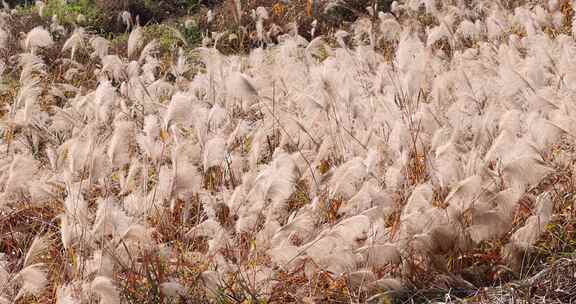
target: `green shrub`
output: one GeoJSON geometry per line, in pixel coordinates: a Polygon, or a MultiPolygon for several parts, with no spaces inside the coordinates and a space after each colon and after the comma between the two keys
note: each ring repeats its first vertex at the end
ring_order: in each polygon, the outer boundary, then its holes
{"type": "Polygon", "coordinates": [[[335,22],[347,21],[351,22],[361,15],[366,13],[366,7],[373,7],[377,3],[378,11],[382,11],[386,12],[390,10],[392,0],[347,0],[335,1],[333,0],[328,2],[331,9],[327,10],[325,16],[335,22]],[[330,4],[338,3],[334,5],[330,5],[330,4]]]}
{"type": "Polygon", "coordinates": [[[186,10],[190,11],[194,10],[199,7],[200,3],[200,1],[198,0],[174,0],[176,5],[180,8],[186,9],[186,10]]]}
{"type": "Polygon", "coordinates": [[[61,24],[71,26],[76,24],[87,27],[100,33],[104,33],[107,32],[105,25],[106,25],[106,14],[99,9],[91,0],[79,0],[73,3],[68,4],[61,0],[48,0],[44,12],[44,16],[49,17],[56,15],[61,24]],[[78,23],[78,16],[83,15],[85,20],[81,23],[78,23]]]}
{"type": "Polygon", "coordinates": [[[202,37],[201,30],[197,24],[191,24],[187,26],[181,26],[181,31],[183,35],[186,39],[189,45],[192,45],[200,43],[202,41],[202,37]]]}
{"type": "Polygon", "coordinates": [[[161,24],[152,24],[143,28],[146,36],[147,40],[157,39],[160,45],[161,51],[168,51],[174,46],[178,47],[181,46],[186,46],[193,47],[201,42],[202,38],[201,31],[197,25],[189,25],[188,27],[178,24],[171,25],[161,24]]]}

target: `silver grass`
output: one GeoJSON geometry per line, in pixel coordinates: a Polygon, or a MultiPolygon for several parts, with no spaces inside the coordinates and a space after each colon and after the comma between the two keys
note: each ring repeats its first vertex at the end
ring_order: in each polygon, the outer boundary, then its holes
{"type": "Polygon", "coordinates": [[[86,16],[82,15],[84,14],[79,13],[76,18],[76,23],[81,24],[85,23],[86,21],[86,16]]]}
{"type": "Polygon", "coordinates": [[[185,287],[180,284],[181,283],[175,282],[165,282],[160,284],[160,288],[163,294],[167,295],[168,297],[175,298],[183,297],[187,295],[188,293],[185,287]]]}
{"type": "Polygon", "coordinates": [[[8,286],[11,275],[8,271],[7,269],[8,265],[8,262],[4,253],[0,254],[0,286],[8,286]]]}
{"type": "MultiPolygon", "coordinates": [[[[160,200],[164,198],[168,199],[174,193],[172,192],[173,182],[174,170],[166,166],[161,166],[160,171],[158,179],[158,183],[155,188],[156,191],[151,192],[148,199],[153,200],[155,199],[160,200]]],[[[148,206],[153,206],[155,202],[148,202],[148,206]]]]}
{"type": "Polygon", "coordinates": [[[575,121],[571,116],[564,112],[559,110],[555,110],[557,111],[553,111],[550,115],[550,119],[552,123],[563,131],[574,136],[576,133],[576,126],[575,121]]]}
{"type": "Polygon", "coordinates": [[[528,218],[525,223],[524,226],[517,230],[511,237],[511,241],[514,245],[524,249],[531,249],[534,244],[538,241],[540,234],[545,231],[545,226],[549,223],[550,219],[545,217],[541,217],[536,215],[533,215],[528,218]]]}
{"type": "Polygon", "coordinates": [[[7,47],[7,43],[10,36],[9,37],[10,33],[3,28],[1,29],[0,30],[0,50],[2,50],[6,48],[7,47]]]}
{"type": "Polygon", "coordinates": [[[236,21],[239,25],[242,19],[242,15],[243,13],[242,8],[242,4],[241,0],[233,0],[233,2],[235,6],[235,13],[236,21]]]}
{"type": "Polygon", "coordinates": [[[160,45],[158,41],[154,39],[149,42],[149,43],[145,45],[140,54],[139,60],[140,62],[144,62],[149,56],[153,57],[154,56],[158,53],[160,45]]]}
{"type": "Polygon", "coordinates": [[[493,239],[497,239],[501,237],[511,229],[512,225],[510,220],[508,217],[504,216],[497,210],[485,212],[473,215],[472,225],[466,229],[469,234],[474,242],[479,243],[482,241],[493,239]]]}
{"type": "Polygon", "coordinates": [[[25,296],[30,295],[38,295],[41,293],[48,283],[47,272],[46,274],[45,265],[41,264],[34,264],[26,267],[21,270],[17,273],[16,278],[22,282],[19,290],[14,299],[17,300],[25,296]]]}
{"type": "Polygon", "coordinates": [[[510,162],[503,167],[502,172],[504,181],[509,187],[521,190],[527,190],[532,187],[537,185],[542,179],[553,171],[553,169],[545,165],[541,160],[530,157],[522,157],[510,162]]]}
{"type": "Polygon", "coordinates": [[[395,164],[395,165],[388,168],[385,174],[385,182],[388,188],[393,189],[398,189],[402,187],[406,180],[404,172],[405,173],[406,172],[404,168],[400,165],[395,164]]]}
{"type": "Polygon", "coordinates": [[[212,11],[213,10],[208,10],[206,14],[208,15],[206,15],[207,21],[207,23],[212,23],[212,22],[214,19],[214,15],[212,11]]]}
{"type": "Polygon", "coordinates": [[[105,145],[100,146],[96,146],[94,150],[91,153],[91,157],[89,161],[88,166],[89,171],[88,172],[90,179],[98,181],[106,177],[111,175],[114,167],[106,155],[107,150],[105,145]]]}
{"type": "Polygon", "coordinates": [[[30,183],[29,187],[30,199],[37,202],[41,203],[55,198],[55,193],[46,183],[46,181],[39,179],[40,180],[35,180],[30,183]]]}
{"type": "Polygon", "coordinates": [[[68,249],[80,239],[83,231],[86,231],[86,229],[82,227],[80,223],[73,217],[64,213],[59,216],[60,220],[60,237],[62,244],[65,249],[68,249]]]}
{"type": "Polygon", "coordinates": [[[340,196],[346,198],[350,198],[361,188],[359,187],[363,182],[367,175],[366,167],[361,158],[354,158],[337,168],[334,172],[329,184],[330,186],[330,196],[335,197],[340,196]]]}
{"type": "Polygon", "coordinates": [[[137,98],[140,100],[146,98],[154,100],[154,96],[151,92],[146,90],[145,85],[162,79],[156,79],[156,73],[160,65],[160,61],[156,57],[152,57],[148,56],[144,61],[145,61],[144,65],[141,67],[142,71],[141,80],[136,79],[137,74],[131,79],[132,87],[140,94],[132,98],[137,98]],[[138,87],[138,83],[142,84],[138,87]]]}
{"type": "Polygon", "coordinates": [[[102,276],[98,276],[91,282],[90,286],[93,293],[97,294],[100,298],[100,304],[117,304],[121,303],[119,291],[117,289],[114,285],[110,278],[102,276]]]}
{"type": "MultiPolygon", "coordinates": [[[[130,243],[131,242],[137,242],[144,246],[147,246],[153,244],[151,232],[150,228],[140,224],[132,224],[121,232],[115,240],[116,243],[126,242],[130,243]]],[[[127,254],[131,254],[130,250],[129,248],[127,254]]]]}
{"type": "Polygon", "coordinates": [[[35,5],[38,11],[38,15],[41,17],[43,17],[46,4],[42,1],[37,0],[36,2],[35,0],[35,5]]]}
{"type": "Polygon", "coordinates": [[[511,221],[517,208],[517,204],[521,197],[523,193],[519,190],[514,188],[508,188],[497,193],[490,199],[490,203],[496,205],[495,209],[497,209],[500,217],[507,219],[507,223],[511,221]]]}
{"type": "Polygon", "coordinates": [[[388,264],[398,265],[402,262],[402,258],[400,253],[396,247],[387,243],[382,245],[367,245],[357,249],[356,253],[361,255],[364,262],[366,266],[371,267],[380,267],[384,266],[388,264]]]}
{"type": "Polygon", "coordinates": [[[427,184],[422,184],[417,186],[412,192],[406,204],[403,209],[403,215],[408,215],[414,213],[420,213],[426,211],[430,206],[433,196],[433,186],[429,183],[425,183],[427,184]]]}
{"type": "Polygon", "coordinates": [[[74,60],[75,55],[78,50],[84,48],[85,48],[85,41],[87,37],[87,35],[84,28],[80,27],[76,27],[78,28],[75,28],[72,34],[65,42],[62,48],[62,52],[68,51],[69,50],[71,55],[70,56],[71,59],[74,60]]]}
{"type": "Polygon", "coordinates": [[[94,50],[92,54],[91,53],[91,57],[96,57],[103,58],[108,55],[109,48],[110,46],[110,42],[106,39],[102,37],[98,36],[97,36],[90,38],[90,44],[93,50],[94,50]]]}
{"type": "Polygon", "coordinates": [[[267,218],[261,230],[257,232],[256,238],[256,242],[262,244],[266,248],[270,248],[272,244],[272,239],[274,236],[276,231],[281,228],[281,224],[278,220],[274,218],[273,214],[274,210],[270,210],[268,213],[267,218]]]}
{"type": "Polygon", "coordinates": [[[89,140],[81,140],[77,137],[66,142],[60,147],[58,152],[60,161],[61,160],[67,159],[67,168],[70,172],[74,172],[79,171],[83,169],[87,166],[89,158],[90,148],[91,144],[89,140]]]}
{"type": "MultiPolygon", "coordinates": [[[[185,236],[207,238],[207,253],[190,253],[190,259],[217,270],[203,273],[210,296],[215,296],[222,278],[235,271],[247,273],[246,283],[261,290],[265,299],[270,293],[273,266],[290,271],[302,268],[309,279],[320,270],[335,277],[343,274],[355,288],[375,297],[402,289],[402,282],[375,271],[371,267],[402,267],[405,252],[423,256],[423,268],[444,264],[447,253],[475,251],[482,242],[511,236],[501,255],[514,267],[515,257],[532,248],[553,216],[553,200],[548,195],[539,196],[531,215],[519,230],[511,226],[522,197],[530,194],[555,167],[569,168],[572,160],[568,151],[556,152],[559,142],[576,134],[575,107],[571,101],[574,89],[576,45],[570,35],[549,36],[542,28],[560,30],[562,15],[554,5],[530,5],[511,12],[483,2],[474,3],[474,9],[464,8],[463,3],[435,6],[440,2],[415,0],[393,5],[391,15],[370,7],[371,21],[361,19],[353,26],[354,46],[348,44],[346,32],[308,41],[298,35],[296,23],[283,30],[274,25],[264,28],[267,13],[260,8],[252,12],[259,38],[265,43],[278,36],[279,44],[253,50],[248,56],[222,55],[214,46],[226,34],[233,44],[239,38],[225,33],[206,33],[210,47],[196,49],[204,68],[191,75],[192,65],[183,50],[179,50],[169,71],[176,80],[158,74],[160,63],[155,40],[145,46],[141,27],[132,30],[128,58],[108,54],[111,43],[103,38],[73,35],[64,46],[78,57],[79,43],[90,43],[91,60],[97,60],[95,75],[87,75],[87,66],[62,57],[48,66],[62,71],[65,84],[45,84],[48,71],[37,52],[41,46],[28,46],[24,53],[6,59],[7,72],[20,71],[19,92],[0,127],[16,131],[4,158],[0,158],[1,207],[12,209],[19,205],[61,200],[60,237],[64,248],[71,254],[82,248],[75,271],[86,278],[54,290],[59,302],[76,303],[99,295],[101,302],[120,302],[113,278],[116,265],[131,265],[130,256],[138,256],[142,250],[158,250],[162,259],[169,260],[175,253],[170,244],[157,244],[143,219],[177,211],[183,201],[183,220],[192,227],[185,236]],[[237,245],[239,233],[254,239],[257,246],[249,248],[249,255],[262,251],[272,258],[269,266],[246,267],[221,253],[237,245]],[[204,190],[201,173],[221,166],[226,184],[213,192],[204,190]],[[414,184],[411,178],[413,153],[426,151],[425,182],[414,184]],[[438,26],[426,29],[413,20],[422,6],[438,21],[438,26]],[[341,202],[335,223],[324,223],[326,199],[341,202]],[[384,219],[400,211],[398,231],[392,238],[384,219]],[[80,77],[94,77],[99,86],[76,88],[69,83],[80,77]],[[437,41],[448,40],[452,47],[451,57],[433,52],[437,41]],[[378,42],[396,49],[391,62],[374,49],[378,42]],[[289,202],[306,191],[310,203],[296,209],[289,202]],[[438,191],[449,191],[445,210],[434,205],[438,191]],[[221,224],[218,209],[225,205],[234,223],[221,224]],[[203,211],[198,222],[191,216],[197,198],[203,211]],[[405,204],[397,207],[395,194],[404,192],[405,204]],[[322,40],[336,37],[339,47],[330,47],[322,40]],[[45,142],[46,159],[35,152],[45,142]],[[554,147],[553,159],[544,158],[554,147]],[[518,29],[527,35],[510,34],[518,29]],[[468,40],[475,46],[465,50],[468,40]],[[97,208],[88,207],[93,199],[97,208]],[[54,106],[46,110],[45,101],[54,106]]],[[[168,297],[188,297],[175,278],[158,282],[162,293],[168,297]]],[[[24,264],[36,265],[44,244],[36,239],[24,264]]],[[[12,32],[10,15],[0,13],[0,38],[12,32]]],[[[66,31],[55,16],[48,36],[63,37],[66,31]]],[[[9,281],[6,264],[0,256],[0,286],[9,281]]],[[[38,281],[22,291],[21,298],[47,282],[38,281]]],[[[443,276],[438,281],[453,282],[454,278],[443,276]]],[[[11,301],[16,290],[3,297],[11,301]]]]}
{"type": "Polygon", "coordinates": [[[8,197],[21,197],[28,193],[27,186],[30,181],[34,179],[33,176],[37,173],[38,169],[38,162],[31,157],[27,157],[23,155],[17,155],[11,163],[6,173],[7,175],[7,179],[4,186],[4,195],[8,197]]]}
{"type": "Polygon", "coordinates": [[[219,273],[215,271],[204,271],[201,275],[200,277],[205,287],[208,294],[214,297],[218,295],[218,290],[222,283],[220,277],[219,273]]]}
{"type": "Polygon", "coordinates": [[[118,15],[118,19],[121,20],[126,27],[126,30],[130,30],[130,29],[132,26],[132,15],[127,11],[123,11],[118,15]]]}
{"type": "Polygon", "coordinates": [[[317,259],[317,263],[324,269],[335,275],[341,275],[353,271],[355,267],[355,257],[350,251],[344,250],[339,250],[328,254],[321,257],[317,259]]]}
{"type": "Polygon", "coordinates": [[[478,201],[479,195],[483,192],[482,186],[483,182],[482,177],[478,175],[474,175],[463,180],[456,185],[454,187],[451,191],[446,198],[445,202],[449,204],[448,210],[451,217],[458,216],[470,208],[474,208],[474,206],[478,201]]]}
{"type": "Polygon", "coordinates": [[[133,221],[120,207],[116,202],[109,198],[107,199],[100,199],[98,202],[98,207],[96,213],[96,217],[91,232],[92,235],[97,238],[109,236],[119,236],[128,231],[133,221]]]}
{"type": "Polygon", "coordinates": [[[186,234],[187,237],[210,237],[216,235],[219,230],[223,228],[221,226],[216,220],[212,219],[207,219],[193,228],[189,230],[186,234]]]}
{"type": "Polygon", "coordinates": [[[313,22],[312,20],[310,34],[314,39],[316,33],[317,25],[318,23],[316,19],[315,18],[313,22]]]}
{"type": "Polygon", "coordinates": [[[197,167],[189,161],[174,161],[173,174],[172,189],[171,194],[177,197],[179,196],[182,198],[188,198],[195,193],[198,193],[202,183],[202,178],[197,167]]]}
{"type": "Polygon", "coordinates": [[[41,257],[46,251],[50,244],[49,240],[47,236],[37,236],[33,241],[28,250],[24,259],[23,266],[26,267],[36,264],[41,257]]]}
{"type": "Polygon", "coordinates": [[[291,237],[297,237],[300,239],[305,240],[309,238],[314,231],[314,219],[310,213],[303,213],[299,215],[289,219],[287,224],[278,229],[272,238],[271,243],[272,247],[283,247],[287,244],[291,237]]]}
{"type": "Polygon", "coordinates": [[[20,82],[24,84],[28,83],[30,81],[34,80],[34,76],[37,74],[45,74],[45,69],[46,67],[43,60],[39,57],[33,54],[23,53],[19,55],[18,65],[22,68],[20,78],[20,82]]]}
{"type": "MultiPolygon", "coordinates": [[[[408,248],[411,248],[422,254],[442,254],[454,249],[455,248],[464,247],[465,243],[462,238],[464,234],[460,228],[454,224],[451,224],[447,222],[440,222],[439,220],[433,221],[428,220],[424,223],[427,227],[424,228],[425,232],[413,235],[408,248]],[[434,224],[430,228],[430,221],[434,224]]],[[[438,218],[445,217],[445,212],[444,214],[436,212],[438,218]]]]}
{"type": "Polygon", "coordinates": [[[140,26],[136,26],[131,32],[128,38],[127,47],[127,53],[129,58],[135,57],[134,56],[142,46],[144,42],[144,36],[142,28],[140,26]]]}
{"type": "Polygon", "coordinates": [[[110,117],[112,108],[116,101],[117,96],[114,88],[109,81],[101,82],[95,91],[93,96],[94,108],[94,113],[100,122],[107,122],[110,117]]]}
{"type": "Polygon", "coordinates": [[[423,52],[424,47],[423,43],[412,35],[408,34],[403,34],[400,39],[400,40],[396,54],[398,63],[400,69],[405,70],[413,63],[414,58],[419,55],[419,53],[423,52]]]}
{"type": "Polygon", "coordinates": [[[16,114],[14,111],[18,109],[23,108],[20,113],[19,117],[16,117],[16,121],[22,124],[28,124],[32,122],[34,107],[40,94],[41,94],[42,90],[40,86],[40,80],[34,77],[30,77],[32,78],[25,79],[23,84],[19,91],[17,96],[15,102],[12,107],[12,113],[16,114]]]}
{"type": "Polygon", "coordinates": [[[394,17],[389,14],[384,14],[386,13],[379,12],[378,16],[380,20],[380,26],[379,24],[380,33],[382,38],[388,41],[394,41],[398,39],[401,33],[401,25],[396,21],[394,17]]]}
{"type": "Polygon", "coordinates": [[[340,239],[337,234],[328,232],[324,230],[315,238],[302,246],[302,251],[306,253],[308,257],[312,258],[315,261],[319,261],[322,257],[335,251],[342,250],[342,247],[345,246],[340,239]]]}
{"type": "Polygon", "coordinates": [[[107,55],[101,58],[102,63],[102,67],[101,72],[110,74],[106,76],[112,77],[111,79],[119,81],[125,80],[126,76],[125,65],[121,58],[116,55],[107,55]]]}
{"type": "Polygon", "coordinates": [[[450,37],[450,33],[449,32],[444,25],[445,24],[441,24],[431,29],[429,29],[427,33],[428,35],[426,43],[427,46],[430,47],[435,43],[443,39],[446,39],[450,37]]]}
{"type": "Polygon", "coordinates": [[[566,132],[562,129],[549,120],[539,117],[534,117],[529,119],[528,126],[528,130],[530,137],[531,141],[533,141],[538,150],[543,151],[550,147],[561,139],[561,136],[566,132]]]}
{"type": "Polygon", "coordinates": [[[150,94],[154,99],[159,100],[165,100],[170,99],[170,97],[174,94],[175,88],[172,84],[162,79],[158,79],[149,85],[147,89],[150,94]]]}
{"type": "Polygon", "coordinates": [[[143,172],[142,164],[136,159],[132,159],[129,169],[125,177],[122,174],[120,180],[121,184],[121,193],[127,193],[132,192],[138,188],[138,183],[142,176],[143,172]]]}
{"type": "Polygon", "coordinates": [[[258,95],[257,90],[247,76],[241,73],[234,73],[227,79],[226,86],[228,93],[237,98],[244,99],[248,101],[253,101],[258,95]]]}
{"type": "Polygon", "coordinates": [[[500,118],[498,125],[499,129],[503,132],[508,132],[513,135],[520,134],[522,130],[522,122],[521,120],[523,116],[522,112],[518,110],[509,110],[503,114],[500,118]]]}
{"type": "Polygon", "coordinates": [[[216,167],[223,167],[225,159],[226,153],[226,141],[222,137],[218,136],[208,141],[205,146],[203,153],[203,165],[205,173],[209,168],[216,167]]]}
{"type": "MultiPolygon", "coordinates": [[[[127,79],[131,82],[134,78],[139,76],[140,75],[140,71],[141,67],[143,69],[146,67],[144,66],[140,67],[138,61],[134,60],[128,63],[125,70],[127,79]]],[[[129,94],[124,94],[127,95],[129,94]]]]}
{"type": "Polygon", "coordinates": [[[23,46],[25,50],[34,53],[36,49],[41,48],[47,48],[53,46],[54,42],[50,33],[42,27],[40,26],[34,28],[28,32],[23,42],[23,46]]]}
{"type": "Polygon", "coordinates": [[[337,41],[339,46],[343,49],[346,49],[347,47],[345,40],[345,38],[349,36],[349,33],[343,30],[338,30],[335,35],[337,41]]]}
{"type": "Polygon", "coordinates": [[[190,123],[191,118],[192,106],[190,98],[184,94],[181,93],[173,95],[169,105],[164,115],[164,125],[166,129],[173,124],[181,124],[185,126],[186,124],[190,123]]]}
{"type": "Polygon", "coordinates": [[[324,51],[328,48],[323,37],[317,37],[310,41],[310,42],[306,48],[306,52],[313,56],[317,57],[321,57],[322,56],[324,51]]]}
{"type": "Polygon", "coordinates": [[[176,61],[176,62],[171,65],[170,70],[173,75],[177,77],[183,77],[185,73],[187,73],[190,69],[191,68],[187,61],[187,57],[181,47],[178,50],[178,55],[176,61]]]}
{"type": "Polygon", "coordinates": [[[366,182],[362,187],[350,200],[345,206],[340,207],[342,214],[352,215],[356,214],[361,213],[372,208],[381,208],[381,211],[385,212],[393,206],[391,197],[389,196],[387,192],[381,191],[380,187],[372,183],[366,182]]]}
{"type": "Polygon", "coordinates": [[[57,34],[61,36],[65,36],[67,34],[67,30],[64,26],[60,24],[58,20],[57,15],[53,15],[51,19],[50,30],[51,33],[57,34]]]}
{"type": "Polygon", "coordinates": [[[123,121],[116,123],[112,137],[110,140],[110,144],[108,148],[108,156],[112,164],[117,167],[121,167],[125,165],[130,163],[131,155],[131,147],[134,143],[135,128],[133,123],[128,121],[123,121]]]}
{"type": "Polygon", "coordinates": [[[240,209],[250,215],[250,218],[245,219],[251,221],[255,219],[252,215],[260,209],[269,203],[273,211],[278,215],[284,210],[286,200],[290,197],[294,190],[294,186],[297,176],[295,165],[292,159],[289,155],[282,155],[285,157],[280,157],[258,175],[254,181],[254,184],[247,195],[254,204],[250,206],[245,206],[240,209]]]}
{"type": "Polygon", "coordinates": [[[495,161],[500,160],[505,161],[509,160],[510,151],[514,151],[514,141],[518,140],[517,136],[507,131],[502,131],[494,141],[492,145],[485,155],[484,159],[487,161],[495,161]]]}
{"type": "Polygon", "coordinates": [[[129,194],[124,198],[123,202],[123,206],[126,211],[128,215],[136,217],[142,216],[148,212],[152,206],[152,205],[148,203],[147,198],[141,193],[137,191],[133,191],[133,192],[129,194]]]}
{"type": "Polygon", "coordinates": [[[292,269],[296,265],[297,265],[299,261],[298,257],[303,253],[301,248],[295,246],[289,245],[277,247],[271,249],[267,252],[275,263],[281,267],[285,269],[292,269]]]}
{"type": "Polygon", "coordinates": [[[112,257],[105,253],[100,250],[94,250],[91,258],[85,262],[85,264],[83,267],[86,275],[90,275],[95,274],[99,276],[106,277],[110,277],[113,275],[114,265],[114,261],[112,257]]]}
{"type": "Polygon", "coordinates": [[[463,174],[462,161],[462,155],[458,151],[457,147],[451,142],[447,143],[447,144],[436,149],[436,157],[433,162],[434,168],[434,174],[437,178],[441,186],[451,186],[461,180],[463,174]]]}
{"type": "Polygon", "coordinates": [[[360,243],[367,238],[372,226],[370,220],[367,216],[363,215],[357,215],[346,219],[339,223],[333,230],[336,235],[343,241],[345,246],[357,247],[360,243]]]}
{"type": "MultiPolygon", "coordinates": [[[[259,215],[258,213],[254,213],[249,211],[241,211],[238,219],[235,224],[235,228],[236,232],[241,233],[253,233],[256,228],[258,223],[257,223],[259,215]]],[[[256,204],[257,207],[263,207],[263,202],[256,204]]]]}
{"type": "Polygon", "coordinates": [[[528,104],[530,110],[541,112],[542,114],[546,114],[558,109],[559,105],[554,101],[559,98],[554,90],[548,87],[537,90],[537,94],[530,94],[526,97],[528,104]]]}
{"type": "Polygon", "coordinates": [[[79,304],[80,300],[75,297],[74,292],[74,286],[72,285],[64,285],[59,287],[57,292],[56,295],[56,304],[79,304]]]}
{"type": "Polygon", "coordinates": [[[228,234],[225,230],[219,230],[215,236],[210,240],[208,242],[209,248],[208,253],[209,255],[213,255],[217,253],[221,249],[225,248],[231,244],[230,238],[228,234]]]}
{"type": "Polygon", "coordinates": [[[465,20],[461,22],[456,31],[456,33],[460,35],[464,38],[472,39],[476,40],[477,38],[480,34],[480,32],[476,24],[469,20],[465,20]]]}

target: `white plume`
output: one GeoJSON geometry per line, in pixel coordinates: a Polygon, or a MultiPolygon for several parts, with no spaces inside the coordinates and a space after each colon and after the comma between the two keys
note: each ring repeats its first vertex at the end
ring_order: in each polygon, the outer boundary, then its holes
{"type": "Polygon", "coordinates": [[[140,26],[136,26],[131,32],[128,38],[127,47],[127,53],[129,58],[135,57],[134,56],[142,46],[144,42],[144,34],[142,29],[140,26]]]}
{"type": "Polygon", "coordinates": [[[41,48],[47,48],[53,46],[54,42],[50,33],[42,27],[39,26],[34,28],[28,32],[23,43],[24,49],[33,53],[34,53],[36,49],[41,48]]]}
{"type": "Polygon", "coordinates": [[[42,292],[45,287],[48,283],[47,272],[46,274],[45,265],[41,264],[34,264],[26,267],[17,273],[16,277],[22,282],[22,284],[16,296],[15,295],[15,300],[19,299],[24,296],[29,295],[37,295],[42,292]]]}
{"type": "Polygon", "coordinates": [[[100,304],[117,304],[121,303],[120,301],[120,297],[119,293],[117,289],[109,278],[101,276],[97,276],[91,283],[91,290],[100,297],[100,304]]]}

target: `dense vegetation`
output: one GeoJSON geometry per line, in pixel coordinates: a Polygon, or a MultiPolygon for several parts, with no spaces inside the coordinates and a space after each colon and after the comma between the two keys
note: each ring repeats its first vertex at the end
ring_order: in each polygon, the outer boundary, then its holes
{"type": "Polygon", "coordinates": [[[452,0],[361,1],[185,0],[153,1],[143,0],[46,0],[27,5],[9,0],[0,12],[0,303],[408,303],[431,302],[458,303],[568,303],[576,301],[576,210],[575,155],[576,117],[576,33],[573,2],[566,0],[533,1],[521,0],[468,1],[452,0]]]}

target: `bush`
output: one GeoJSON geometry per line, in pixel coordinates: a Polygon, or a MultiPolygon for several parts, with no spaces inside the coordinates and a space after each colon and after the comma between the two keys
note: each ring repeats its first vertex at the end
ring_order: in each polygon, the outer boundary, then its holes
{"type": "Polygon", "coordinates": [[[160,22],[166,19],[186,15],[198,7],[201,1],[197,0],[167,0],[163,1],[149,0],[94,0],[97,7],[111,15],[117,15],[123,11],[127,11],[131,13],[133,17],[139,16],[140,22],[143,25],[152,22],[160,22]]]}
{"type": "Polygon", "coordinates": [[[79,0],[72,3],[67,3],[62,0],[48,0],[44,12],[44,16],[48,17],[56,15],[60,23],[64,25],[72,26],[77,24],[94,30],[100,33],[106,33],[105,26],[106,22],[105,13],[95,6],[91,0],[79,0]],[[78,18],[81,14],[85,19],[79,22],[78,18]]]}
{"type": "Polygon", "coordinates": [[[195,25],[189,25],[187,26],[181,25],[152,24],[144,28],[145,35],[148,40],[157,39],[160,45],[161,51],[168,51],[174,46],[185,46],[183,45],[194,46],[201,42],[202,36],[199,28],[195,25]]]}
{"type": "Polygon", "coordinates": [[[346,21],[351,22],[355,20],[360,15],[366,13],[366,7],[372,7],[376,4],[378,8],[378,11],[389,11],[391,6],[392,0],[332,0],[327,3],[326,8],[330,8],[326,12],[326,17],[336,22],[346,21]]]}

